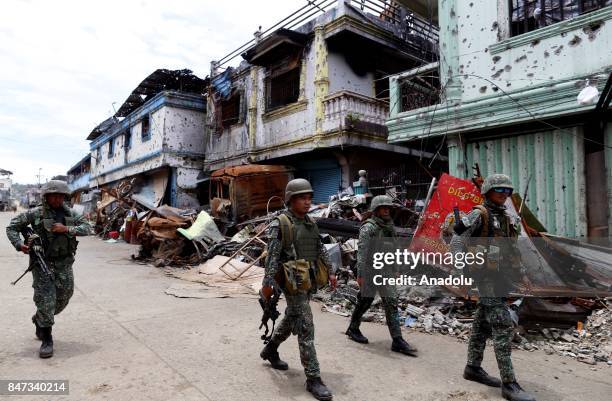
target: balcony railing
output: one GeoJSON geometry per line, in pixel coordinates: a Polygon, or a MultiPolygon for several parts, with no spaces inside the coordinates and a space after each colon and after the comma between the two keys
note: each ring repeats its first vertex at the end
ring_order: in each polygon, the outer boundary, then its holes
{"type": "Polygon", "coordinates": [[[600,9],[606,6],[612,5],[612,0],[509,0],[511,24],[511,32],[513,36],[528,32],[590,12],[600,9]]]}
{"type": "Polygon", "coordinates": [[[324,100],[324,112],[323,131],[354,128],[367,131],[372,134],[385,135],[387,131],[385,126],[385,122],[389,115],[389,106],[387,102],[348,91],[340,91],[327,96],[324,100]]]}

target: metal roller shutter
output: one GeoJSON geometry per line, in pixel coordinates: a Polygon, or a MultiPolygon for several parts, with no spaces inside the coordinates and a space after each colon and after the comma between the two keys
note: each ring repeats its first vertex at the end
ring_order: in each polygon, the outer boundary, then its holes
{"type": "Polygon", "coordinates": [[[316,160],[310,160],[294,164],[297,169],[296,177],[304,178],[310,181],[314,191],[313,201],[316,203],[327,203],[330,196],[337,194],[341,186],[341,169],[335,159],[320,159],[316,160]]]}

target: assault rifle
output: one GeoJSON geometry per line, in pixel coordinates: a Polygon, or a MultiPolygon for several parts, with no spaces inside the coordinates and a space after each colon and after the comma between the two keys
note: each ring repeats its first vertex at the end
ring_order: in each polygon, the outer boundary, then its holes
{"type": "Polygon", "coordinates": [[[34,233],[32,229],[28,227],[21,233],[24,237],[25,243],[27,243],[29,247],[30,262],[28,267],[24,273],[11,283],[11,285],[16,285],[27,273],[31,271],[37,266],[38,266],[42,273],[54,281],[54,275],[53,273],[46,263],[44,258],[45,254],[43,245],[40,236],[34,233]]]}
{"type": "Polygon", "coordinates": [[[271,339],[274,332],[275,322],[280,315],[279,311],[277,309],[277,305],[280,298],[280,290],[274,287],[274,292],[270,299],[266,299],[263,294],[261,289],[259,292],[259,303],[263,310],[263,314],[259,328],[265,327],[265,333],[260,337],[266,345],[271,339]],[[268,325],[268,320],[272,320],[272,329],[270,332],[268,325]]]}

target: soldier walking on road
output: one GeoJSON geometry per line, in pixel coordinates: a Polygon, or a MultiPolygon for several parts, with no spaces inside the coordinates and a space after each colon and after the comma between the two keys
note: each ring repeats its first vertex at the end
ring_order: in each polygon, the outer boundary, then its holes
{"type": "MultiPolygon", "coordinates": [[[[322,381],[314,343],[314,328],[313,317],[309,302],[312,294],[317,291],[318,259],[329,268],[332,266],[326,249],[321,241],[317,226],[307,215],[312,202],[313,190],[309,182],[304,179],[294,179],[287,184],[284,201],[289,208],[272,221],[269,231],[269,237],[262,293],[268,300],[279,287],[285,296],[287,304],[284,316],[272,338],[260,354],[261,358],[270,362],[273,368],[281,370],[288,370],[288,364],[280,359],[278,352],[278,346],[292,334],[297,334],[301,361],[307,378],[306,385],[307,389],[317,400],[331,400],[333,397],[331,392],[322,381]],[[293,270],[289,266],[301,266],[301,270],[293,270]]],[[[325,280],[329,279],[330,284],[335,287],[336,279],[332,272],[325,280]]]]}
{"type": "MultiPolygon", "coordinates": [[[[523,390],[516,380],[511,359],[511,343],[513,328],[511,317],[504,298],[497,294],[491,295],[500,281],[494,282],[493,277],[485,272],[477,284],[481,294],[476,311],[468,346],[468,360],[463,375],[465,379],[478,382],[493,387],[502,387],[502,397],[512,401],[535,401],[534,397],[523,390]],[[502,381],[489,375],[481,366],[487,338],[492,338],[494,350],[502,381]]],[[[457,225],[450,244],[453,253],[466,252],[471,237],[517,238],[520,230],[520,221],[517,216],[510,215],[504,205],[507,199],[514,192],[510,177],[502,174],[493,174],[484,181],[481,192],[485,197],[484,205],[475,207],[468,216],[467,226],[462,223],[457,225]]],[[[510,261],[512,257],[502,255],[500,269],[507,269],[505,273],[512,274],[511,269],[517,268],[510,261]]],[[[499,245],[504,247],[501,239],[499,245]]]]}
{"type": "MultiPolygon", "coordinates": [[[[361,289],[358,298],[358,303],[353,312],[349,326],[346,332],[350,339],[359,343],[367,344],[368,340],[359,329],[362,317],[370,307],[374,299],[374,294],[364,294],[364,276],[368,282],[371,278],[373,271],[368,259],[373,246],[379,241],[385,239],[395,239],[396,235],[391,216],[391,210],[394,206],[390,197],[385,195],[378,195],[372,201],[370,209],[374,215],[364,222],[360,228],[358,245],[357,266],[357,279],[361,289]]],[[[398,296],[394,287],[378,288],[385,309],[386,321],[392,340],[391,350],[397,352],[416,357],[417,350],[403,339],[399,322],[398,303],[398,296]]],[[[367,285],[372,285],[369,281],[367,285]]]]}
{"type": "Polygon", "coordinates": [[[32,321],[36,327],[36,337],[42,341],[39,353],[40,358],[48,358],[53,356],[52,326],[54,325],[54,316],[66,308],[73,293],[74,283],[72,267],[78,242],[75,237],[89,234],[90,228],[89,223],[65,204],[66,196],[71,195],[67,183],[59,180],[51,180],[44,185],[42,192],[42,205],[20,214],[12,219],[6,230],[9,240],[17,250],[26,254],[30,254],[30,243],[24,243],[20,235],[29,225],[42,242],[44,250],[44,260],[52,272],[51,276],[44,274],[40,268],[36,266],[32,269],[34,294],[34,300],[37,310],[36,314],[32,317],[32,321]]]}

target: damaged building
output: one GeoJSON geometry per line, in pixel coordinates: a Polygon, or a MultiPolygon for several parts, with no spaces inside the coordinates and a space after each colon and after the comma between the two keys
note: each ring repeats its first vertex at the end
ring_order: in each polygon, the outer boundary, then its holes
{"type": "Polygon", "coordinates": [[[88,154],[67,171],[67,180],[69,188],[71,192],[71,204],[77,209],[80,214],[89,214],[95,210],[95,191],[90,191],[90,187],[91,155],[88,154]]]}
{"type": "Polygon", "coordinates": [[[527,204],[550,233],[570,237],[609,237],[612,233],[612,129],[610,112],[612,59],[612,1],[558,0],[534,1],[512,0],[477,1],[446,0],[439,2],[440,61],[420,69],[407,70],[390,78],[390,117],[387,123],[390,143],[416,146],[427,141],[439,143],[448,153],[450,174],[459,177],[472,177],[472,166],[478,163],[484,175],[495,172],[509,174],[521,196],[531,180],[527,193],[527,204]],[[414,109],[404,95],[410,88],[421,85],[424,77],[439,73],[441,99],[414,109]]]}
{"type": "Polygon", "coordinates": [[[205,125],[206,107],[205,90],[208,81],[196,77],[190,70],[174,70],[158,69],[142,81],[134,90],[113,116],[96,126],[87,138],[90,142],[91,158],[90,188],[110,189],[127,180],[135,194],[132,198],[149,209],[164,204],[182,208],[198,207],[203,194],[199,193],[198,176],[202,170],[205,153],[202,137],[205,125]]]}
{"type": "Polygon", "coordinates": [[[437,61],[438,47],[438,30],[426,1],[413,2],[422,14],[390,1],[368,1],[330,0],[314,2],[267,31],[256,31],[254,39],[223,59],[212,62],[211,84],[208,95],[205,173],[209,174],[222,168],[246,164],[286,165],[295,169],[295,176],[308,179],[314,185],[314,202],[327,202],[331,196],[352,185],[361,169],[367,170],[371,189],[388,185],[408,182],[412,189],[424,196],[431,178],[427,173],[446,169],[444,155],[424,169],[417,162],[423,156],[429,161],[436,151],[388,143],[386,122],[389,111],[388,75],[437,61]],[[240,54],[244,60],[235,68],[222,68],[232,57],[240,54]]]}

